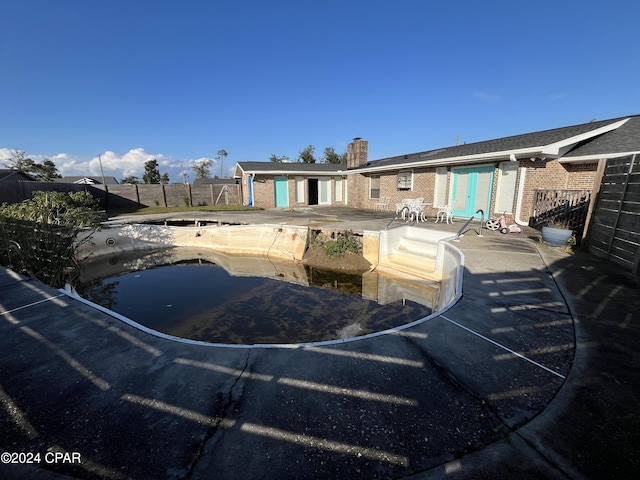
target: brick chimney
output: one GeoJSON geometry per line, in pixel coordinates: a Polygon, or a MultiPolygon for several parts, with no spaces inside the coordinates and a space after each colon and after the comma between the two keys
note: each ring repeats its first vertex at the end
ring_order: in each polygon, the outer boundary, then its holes
{"type": "Polygon", "coordinates": [[[368,160],[368,141],[363,139],[359,138],[354,138],[352,143],[348,144],[347,149],[347,168],[350,169],[355,168],[366,165],[368,160]]]}

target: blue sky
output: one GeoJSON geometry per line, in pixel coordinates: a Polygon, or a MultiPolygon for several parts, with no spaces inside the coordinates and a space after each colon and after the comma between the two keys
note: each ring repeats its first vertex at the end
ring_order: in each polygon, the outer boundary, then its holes
{"type": "MultiPolygon", "coordinates": [[[[52,159],[64,175],[99,174],[98,154],[108,176],[142,175],[145,161],[155,157],[174,183],[179,181],[182,168],[194,179],[190,165],[226,149],[223,175],[229,175],[237,161],[268,161],[271,154],[295,158],[306,145],[315,145],[317,159],[328,146],[341,153],[355,136],[368,139],[370,160],[505,136],[640,113],[640,52],[637,31],[640,2],[575,0],[406,0],[386,1],[312,0],[238,0],[230,1],[108,0],[4,1],[0,34],[0,164],[15,149],[23,150],[34,160],[52,159]]],[[[217,163],[211,173],[219,175],[222,167],[217,163]]]]}

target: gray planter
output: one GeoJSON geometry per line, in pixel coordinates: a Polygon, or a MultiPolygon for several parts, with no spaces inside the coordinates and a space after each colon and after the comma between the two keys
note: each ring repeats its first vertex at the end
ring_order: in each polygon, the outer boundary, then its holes
{"type": "Polygon", "coordinates": [[[569,229],[556,228],[550,227],[542,227],[542,235],[543,241],[551,246],[556,247],[562,246],[569,240],[573,233],[573,231],[569,229]]]}

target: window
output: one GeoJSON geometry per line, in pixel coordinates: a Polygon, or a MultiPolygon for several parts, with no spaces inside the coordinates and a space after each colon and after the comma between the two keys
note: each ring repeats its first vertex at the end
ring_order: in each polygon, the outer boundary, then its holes
{"type": "Polygon", "coordinates": [[[500,173],[497,191],[495,211],[498,213],[506,212],[511,213],[513,212],[514,201],[516,192],[516,181],[518,170],[518,162],[505,162],[500,164],[500,173]]]}
{"type": "Polygon", "coordinates": [[[436,169],[435,185],[434,194],[433,205],[436,207],[443,206],[447,204],[446,190],[447,184],[447,167],[441,167],[436,169]]]}
{"type": "Polygon", "coordinates": [[[413,171],[399,171],[397,178],[397,190],[412,190],[412,181],[413,171]]]}
{"type": "Polygon", "coordinates": [[[338,176],[336,176],[335,178],[334,176],[335,186],[335,194],[334,192],[335,197],[334,198],[335,202],[342,202],[343,198],[343,181],[342,177],[338,176]]]}
{"type": "Polygon", "coordinates": [[[299,176],[295,177],[295,199],[296,203],[304,203],[305,201],[305,189],[304,187],[305,181],[304,177],[297,177],[299,176]]]}
{"type": "Polygon", "coordinates": [[[378,175],[372,175],[370,178],[370,186],[369,195],[370,199],[379,199],[380,197],[380,176],[378,175]]]}

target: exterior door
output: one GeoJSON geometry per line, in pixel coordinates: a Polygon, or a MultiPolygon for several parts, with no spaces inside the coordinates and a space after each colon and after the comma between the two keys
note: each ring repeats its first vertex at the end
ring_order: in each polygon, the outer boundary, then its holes
{"type": "Polygon", "coordinates": [[[319,193],[318,204],[321,205],[327,205],[331,204],[331,179],[326,177],[318,179],[318,195],[319,193]]]}
{"type": "Polygon", "coordinates": [[[490,210],[491,196],[493,184],[494,166],[485,166],[483,167],[475,167],[454,169],[453,174],[453,184],[452,195],[453,215],[467,218],[473,216],[478,209],[482,209],[486,216],[490,210]]]}
{"type": "Polygon", "coordinates": [[[275,195],[275,207],[289,207],[288,196],[288,177],[274,177],[275,195]]]}

